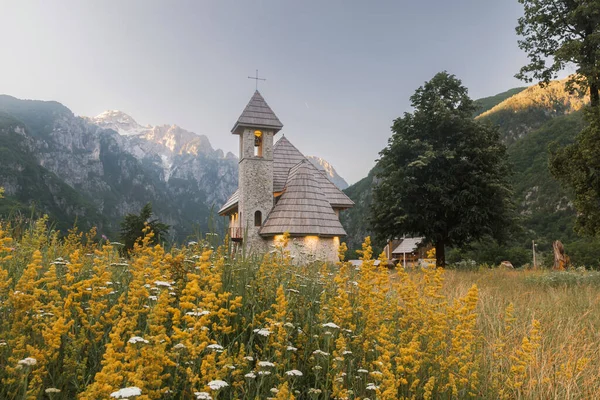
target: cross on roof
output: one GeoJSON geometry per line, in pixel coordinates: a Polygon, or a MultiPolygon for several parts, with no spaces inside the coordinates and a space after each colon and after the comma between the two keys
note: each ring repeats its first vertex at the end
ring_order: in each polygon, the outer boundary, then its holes
{"type": "Polygon", "coordinates": [[[259,78],[258,73],[258,68],[256,71],[256,76],[254,77],[248,76],[249,79],[254,79],[256,82],[256,90],[258,90],[258,82],[259,80],[263,81],[267,81],[266,80],[265,78],[259,78]]]}

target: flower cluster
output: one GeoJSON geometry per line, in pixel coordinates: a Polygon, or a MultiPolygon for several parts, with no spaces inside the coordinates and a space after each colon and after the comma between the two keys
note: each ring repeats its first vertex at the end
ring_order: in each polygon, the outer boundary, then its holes
{"type": "MultiPolygon", "coordinates": [[[[501,336],[487,344],[479,321],[478,310],[480,292],[476,285],[450,296],[443,271],[431,266],[412,272],[401,270],[391,272],[374,262],[369,238],[364,242],[361,267],[341,261],[336,265],[314,263],[297,267],[281,248],[259,259],[232,258],[228,244],[214,251],[209,244],[199,241],[167,251],[161,246],[152,246],[149,231],[127,259],[121,259],[120,246],[106,241],[94,245],[95,232],[85,235],[74,231],[62,239],[47,230],[44,220],[16,240],[10,238],[10,226],[0,224],[0,367],[0,399],[19,393],[27,398],[96,399],[100,398],[295,399],[501,398],[528,397],[541,349],[541,327],[535,319],[526,335],[514,331],[514,308],[507,307],[501,336]],[[488,355],[493,353],[498,361],[490,362],[488,355]]],[[[558,371],[576,381],[591,360],[581,360],[558,371]]]]}

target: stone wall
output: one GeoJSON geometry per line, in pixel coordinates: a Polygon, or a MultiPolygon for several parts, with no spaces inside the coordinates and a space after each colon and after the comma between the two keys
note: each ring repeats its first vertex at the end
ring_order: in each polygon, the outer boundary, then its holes
{"type": "MultiPolygon", "coordinates": [[[[297,237],[290,238],[286,249],[294,259],[294,263],[299,265],[317,261],[333,262],[338,262],[338,252],[340,241],[338,237],[328,238],[313,236],[297,237]]],[[[273,240],[268,240],[268,248],[272,249],[271,245],[279,245],[279,237],[276,236],[273,240]]]]}
{"type": "Polygon", "coordinates": [[[264,252],[268,250],[265,241],[257,234],[261,226],[255,226],[255,212],[260,211],[262,224],[273,207],[273,132],[263,130],[263,157],[254,157],[254,129],[245,129],[240,137],[240,143],[242,156],[239,166],[239,191],[240,197],[238,208],[241,213],[241,225],[244,230],[247,249],[252,252],[264,252]]]}

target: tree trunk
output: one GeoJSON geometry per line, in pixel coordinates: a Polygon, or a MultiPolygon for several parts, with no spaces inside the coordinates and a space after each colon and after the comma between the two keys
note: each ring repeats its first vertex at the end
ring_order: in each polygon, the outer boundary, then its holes
{"type": "Polygon", "coordinates": [[[597,82],[594,82],[589,84],[590,96],[590,103],[592,107],[598,107],[600,104],[600,89],[597,82]]]}
{"type": "Polygon", "coordinates": [[[435,245],[436,255],[436,267],[438,267],[445,268],[446,264],[445,259],[445,242],[440,240],[441,241],[436,241],[435,245]]]}
{"type": "Polygon", "coordinates": [[[565,270],[568,265],[568,257],[565,252],[563,244],[558,240],[553,243],[554,261],[554,265],[553,269],[558,270],[565,270]]]}

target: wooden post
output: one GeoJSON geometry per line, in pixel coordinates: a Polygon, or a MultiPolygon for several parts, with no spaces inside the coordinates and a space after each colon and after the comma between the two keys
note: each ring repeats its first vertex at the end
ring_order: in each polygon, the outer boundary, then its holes
{"type": "Polygon", "coordinates": [[[532,244],[533,258],[533,269],[537,269],[536,264],[536,255],[535,242],[536,241],[532,240],[532,244]]]}

